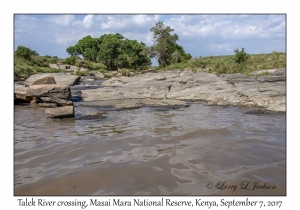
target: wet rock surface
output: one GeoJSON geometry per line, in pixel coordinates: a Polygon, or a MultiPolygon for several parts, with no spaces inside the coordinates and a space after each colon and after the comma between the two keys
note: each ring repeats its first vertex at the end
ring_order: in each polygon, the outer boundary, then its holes
{"type": "Polygon", "coordinates": [[[61,118],[74,117],[74,107],[72,106],[63,106],[65,107],[49,108],[45,110],[45,114],[49,117],[54,118],[61,118]]]}
{"type": "MultiPolygon", "coordinates": [[[[268,75],[254,75],[250,76],[242,74],[233,74],[215,75],[203,72],[198,73],[194,73],[190,70],[183,71],[179,70],[173,70],[156,73],[147,73],[133,77],[119,77],[106,80],[97,87],[80,89],[81,100],[86,102],[91,101],[137,99],[154,99],[167,101],[171,99],[180,100],[201,100],[207,102],[208,105],[217,105],[228,106],[226,105],[255,107],[271,111],[285,111],[286,101],[286,69],[272,70],[268,75]]],[[[116,105],[122,107],[136,107],[141,106],[127,101],[125,105],[116,105]]]]}
{"type": "Polygon", "coordinates": [[[65,74],[53,74],[53,76],[47,74],[33,75],[24,82],[15,82],[15,88],[14,95],[15,99],[25,100],[30,101],[34,99],[38,99],[43,103],[39,106],[47,107],[62,106],[68,106],[73,104],[90,106],[94,102],[95,106],[110,107],[117,110],[138,108],[144,106],[151,106],[176,108],[189,106],[186,101],[202,101],[210,105],[229,106],[227,105],[255,107],[269,111],[282,112],[286,110],[286,69],[278,69],[259,74],[248,75],[240,74],[231,74],[215,75],[204,72],[194,73],[190,70],[172,70],[156,73],[149,71],[133,77],[119,76],[113,77],[107,80],[100,78],[95,74],[81,77],[65,74]],[[68,84],[78,84],[70,87],[68,84]]]}

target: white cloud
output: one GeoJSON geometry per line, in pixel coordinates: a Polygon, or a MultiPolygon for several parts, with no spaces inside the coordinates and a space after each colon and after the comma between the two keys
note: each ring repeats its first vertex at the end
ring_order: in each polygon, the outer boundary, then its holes
{"type": "Polygon", "coordinates": [[[134,15],[136,16],[132,16],[132,21],[137,24],[144,24],[148,22],[152,21],[153,18],[150,17],[145,15],[134,15]]]}
{"type": "Polygon", "coordinates": [[[89,28],[93,25],[94,21],[94,15],[88,15],[84,17],[83,21],[83,25],[85,28],[89,28]]]}
{"type": "Polygon", "coordinates": [[[39,49],[49,48],[48,44],[54,44],[58,49],[77,44],[78,40],[88,35],[95,37],[110,33],[119,33],[128,38],[143,42],[149,46],[153,44],[150,29],[159,21],[163,21],[166,25],[170,26],[179,37],[179,43],[186,51],[194,56],[217,53],[218,54],[233,52],[233,48],[240,47],[246,47],[247,52],[249,51],[261,53],[260,46],[269,43],[275,43],[271,40],[278,40],[276,45],[264,48],[279,51],[284,51],[285,42],[284,41],[286,30],[285,15],[15,15],[15,44],[26,46],[26,39],[29,47],[39,52],[39,49]],[[39,40],[40,45],[34,44],[39,40]],[[284,44],[279,44],[281,40],[284,44]]]}
{"type": "Polygon", "coordinates": [[[160,16],[158,15],[117,15],[111,16],[113,15],[107,15],[109,16],[96,17],[97,20],[101,26],[101,30],[112,31],[112,30],[116,30],[120,33],[124,31],[128,31],[138,33],[144,33],[149,32],[151,27],[154,26],[160,16]]]}
{"type": "Polygon", "coordinates": [[[213,51],[219,51],[217,52],[222,51],[232,51],[234,50],[230,48],[229,43],[218,44],[214,44],[214,43],[210,45],[210,50],[213,51]]]}
{"type": "Polygon", "coordinates": [[[73,15],[51,15],[48,17],[48,21],[51,23],[55,23],[54,24],[62,26],[66,26],[70,25],[75,18],[75,16],[73,15]]]}
{"type": "Polygon", "coordinates": [[[268,16],[262,15],[242,15],[238,16],[234,15],[183,15],[181,16],[174,17],[165,23],[168,25],[171,25],[179,36],[182,35],[192,34],[196,36],[198,34],[205,37],[214,36],[218,36],[222,39],[230,39],[257,38],[265,38],[277,35],[273,33],[275,32],[281,36],[285,33],[285,15],[272,15],[268,16]]]}

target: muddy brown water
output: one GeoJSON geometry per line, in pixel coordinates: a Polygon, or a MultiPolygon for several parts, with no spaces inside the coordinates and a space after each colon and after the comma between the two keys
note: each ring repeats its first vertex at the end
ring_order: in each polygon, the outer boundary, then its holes
{"type": "Polygon", "coordinates": [[[176,109],[149,107],[119,111],[83,102],[75,104],[76,118],[64,119],[46,119],[44,112],[45,108],[36,107],[31,105],[15,105],[14,110],[14,191],[15,195],[286,195],[286,113],[268,114],[260,113],[248,108],[208,106],[202,103],[191,103],[189,107],[176,109]],[[86,114],[104,109],[108,113],[101,117],[81,117],[86,114]]]}

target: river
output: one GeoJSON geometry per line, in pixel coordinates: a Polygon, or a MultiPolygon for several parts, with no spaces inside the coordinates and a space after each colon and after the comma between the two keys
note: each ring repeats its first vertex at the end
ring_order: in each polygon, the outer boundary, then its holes
{"type": "Polygon", "coordinates": [[[44,113],[45,108],[27,104],[15,105],[14,110],[14,191],[15,195],[286,195],[286,113],[262,113],[250,108],[240,107],[234,107],[208,106],[200,102],[191,102],[189,107],[175,109],[167,108],[146,106],[138,109],[116,110],[101,105],[102,102],[75,102],[75,118],[61,119],[47,119],[44,113]],[[106,111],[107,115],[92,117],[83,117],[84,115],[96,111],[106,111]]]}

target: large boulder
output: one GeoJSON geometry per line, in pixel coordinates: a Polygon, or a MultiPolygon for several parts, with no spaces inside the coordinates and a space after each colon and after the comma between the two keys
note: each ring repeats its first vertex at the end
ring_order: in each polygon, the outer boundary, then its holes
{"type": "Polygon", "coordinates": [[[45,114],[49,117],[54,118],[63,118],[74,117],[74,107],[72,106],[63,106],[65,107],[49,108],[45,110],[45,114]]]}
{"type": "Polygon", "coordinates": [[[67,85],[41,84],[43,85],[37,85],[29,86],[27,90],[26,95],[28,97],[35,97],[40,98],[44,96],[44,97],[48,97],[57,98],[68,100],[70,99],[71,95],[70,87],[67,85]]]}
{"type": "Polygon", "coordinates": [[[71,75],[63,73],[44,73],[42,74],[38,74],[32,75],[23,83],[27,86],[32,85],[35,81],[39,80],[48,76],[53,76],[53,77],[56,82],[56,84],[61,85],[70,85],[70,86],[74,85],[78,83],[80,79],[80,77],[76,75],[71,75]]]}
{"type": "Polygon", "coordinates": [[[53,76],[47,76],[45,77],[37,80],[31,85],[49,84],[56,84],[56,82],[53,76]]]}

